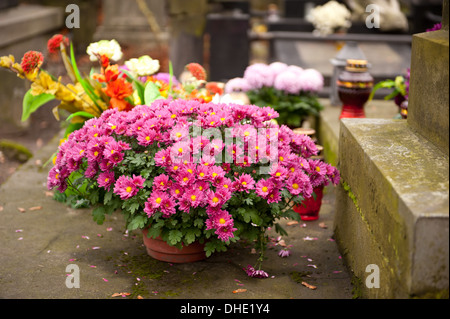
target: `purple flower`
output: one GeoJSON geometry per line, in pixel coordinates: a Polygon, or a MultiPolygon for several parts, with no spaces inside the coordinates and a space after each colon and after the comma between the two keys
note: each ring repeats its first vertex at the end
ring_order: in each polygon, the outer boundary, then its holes
{"type": "MultiPolygon", "coordinates": [[[[165,82],[165,83],[169,84],[170,80],[170,74],[168,73],[160,72],[154,75],[153,74],[153,78],[159,81],[165,82]]],[[[172,74],[172,85],[176,86],[177,85],[179,84],[178,80],[172,74]]]]}
{"type": "Polygon", "coordinates": [[[284,249],[283,249],[279,251],[278,256],[282,257],[282,258],[290,256],[290,250],[284,249]]]}
{"type": "Polygon", "coordinates": [[[249,265],[245,268],[242,269],[247,273],[247,274],[249,277],[258,278],[268,278],[268,273],[262,270],[255,270],[255,268],[250,265],[249,265]]]}
{"type": "Polygon", "coordinates": [[[428,29],[426,29],[426,32],[429,32],[441,30],[442,26],[442,23],[439,23],[435,24],[432,28],[428,29]]]}

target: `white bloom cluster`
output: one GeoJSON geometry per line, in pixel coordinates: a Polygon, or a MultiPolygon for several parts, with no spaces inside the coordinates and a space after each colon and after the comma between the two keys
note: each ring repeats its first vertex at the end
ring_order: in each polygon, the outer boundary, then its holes
{"type": "Polygon", "coordinates": [[[101,40],[90,44],[87,49],[87,53],[90,57],[90,61],[94,62],[98,60],[97,55],[105,55],[110,59],[117,62],[122,58],[123,54],[121,48],[119,44],[116,40],[101,40]]]}
{"type": "Polygon", "coordinates": [[[152,59],[150,56],[146,55],[144,56],[139,57],[141,58],[134,58],[129,60],[125,62],[125,64],[129,69],[132,74],[139,76],[146,76],[151,75],[155,73],[159,70],[160,67],[159,60],[152,59]]]}
{"type": "Polygon", "coordinates": [[[336,1],[332,0],[321,6],[317,6],[310,11],[306,18],[310,22],[314,25],[315,29],[314,31],[320,35],[326,35],[334,33],[337,29],[348,29],[351,25],[351,13],[345,5],[341,4],[336,1]]]}

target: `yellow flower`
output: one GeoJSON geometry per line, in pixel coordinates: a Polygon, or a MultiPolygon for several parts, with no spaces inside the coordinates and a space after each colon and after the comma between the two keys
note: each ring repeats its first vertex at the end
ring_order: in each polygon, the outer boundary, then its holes
{"type": "Polygon", "coordinates": [[[58,91],[60,84],[61,83],[53,81],[50,75],[45,72],[40,72],[36,79],[34,81],[31,86],[31,94],[35,96],[45,93],[54,95],[58,91]]]}

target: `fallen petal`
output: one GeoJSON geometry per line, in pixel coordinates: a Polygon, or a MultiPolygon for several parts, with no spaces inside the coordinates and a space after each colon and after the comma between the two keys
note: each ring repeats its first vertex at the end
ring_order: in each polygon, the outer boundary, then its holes
{"type": "Polygon", "coordinates": [[[320,224],[319,222],[319,227],[324,228],[322,229],[327,229],[328,227],[325,223],[321,222],[320,224]]]}
{"type": "Polygon", "coordinates": [[[299,222],[297,221],[291,221],[287,223],[287,226],[290,226],[299,224],[299,222]]]}
{"type": "Polygon", "coordinates": [[[26,212],[26,209],[25,209],[21,207],[16,208],[18,209],[18,211],[22,213],[26,212]]]}
{"type": "Polygon", "coordinates": [[[242,293],[247,291],[247,289],[238,289],[233,291],[234,294],[238,293],[242,293]]]}
{"type": "Polygon", "coordinates": [[[41,206],[37,206],[29,208],[29,211],[33,211],[40,210],[44,207],[41,206]]]}
{"type": "Polygon", "coordinates": [[[316,288],[318,287],[309,284],[305,282],[302,282],[301,284],[306,287],[312,290],[318,289],[316,288]]]}

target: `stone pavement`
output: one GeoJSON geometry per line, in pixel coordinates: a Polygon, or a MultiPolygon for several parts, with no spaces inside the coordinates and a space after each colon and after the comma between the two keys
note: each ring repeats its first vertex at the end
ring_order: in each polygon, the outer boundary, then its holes
{"type": "Polygon", "coordinates": [[[141,232],[125,233],[123,217],[118,213],[108,218],[102,226],[93,222],[90,209],[72,209],[54,200],[46,189],[47,169],[35,164],[38,159],[44,164],[57,147],[58,135],[11,176],[0,188],[0,298],[13,299],[127,299],[137,298],[152,299],[343,299],[351,299],[356,293],[352,292],[352,277],[344,265],[332,236],[334,209],[334,189],[327,189],[319,220],[288,226],[282,221],[290,236],[284,238],[287,245],[291,245],[291,257],[283,258],[276,256],[280,246],[269,247],[264,268],[271,277],[267,279],[248,278],[242,268],[256,261],[256,255],[252,254],[250,246],[244,243],[237,244],[224,253],[218,253],[204,261],[188,264],[171,264],[154,260],[147,255],[142,243],[141,232]],[[78,266],[80,273],[80,288],[66,288],[67,275],[73,271],[65,268],[72,264],[78,266]],[[126,297],[111,297],[116,293],[128,293],[126,297]],[[307,288],[302,282],[317,286],[315,290],[307,288]],[[232,293],[244,288],[244,292],[232,293]]]}

